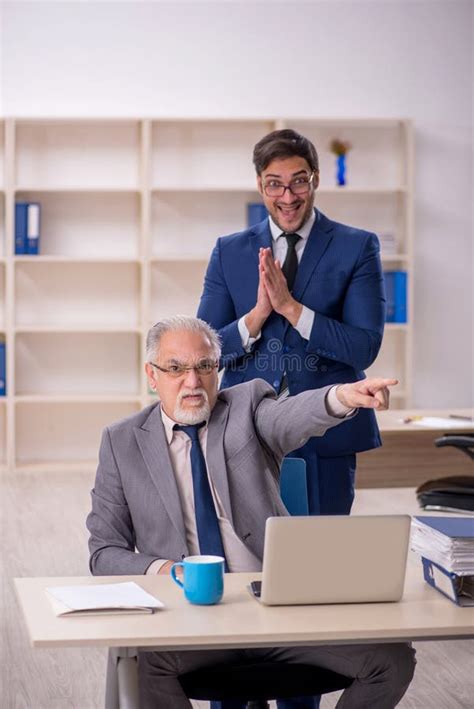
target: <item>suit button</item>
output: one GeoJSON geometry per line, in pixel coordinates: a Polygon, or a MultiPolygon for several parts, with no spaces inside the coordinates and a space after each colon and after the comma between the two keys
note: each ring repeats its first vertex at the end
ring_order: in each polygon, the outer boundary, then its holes
{"type": "Polygon", "coordinates": [[[285,345],[283,348],[283,352],[287,353],[288,351],[289,353],[290,347],[287,345],[285,345]]]}
{"type": "Polygon", "coordinates": [[[278,389],[279,388],[280,382],[279,380],[275,380],[273,383],[273,387],[276,389],[278,389]]]}

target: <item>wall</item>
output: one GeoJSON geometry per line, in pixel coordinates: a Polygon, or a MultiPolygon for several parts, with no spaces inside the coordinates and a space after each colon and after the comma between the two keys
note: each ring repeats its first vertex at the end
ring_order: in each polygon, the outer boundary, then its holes
{"type": "Polygon", "coordinates": [[[472,3],[453,0],[392,2],[357,0],[350,2],[253,1],[179,2],[3,2],[3,112],[12,116],[233,116],[246,117],[266,115],[412,117],[416,127],[416,269],[415,404],[421,406],[469,405],[472,400],[473,349],[472,294],[472,3]]]}

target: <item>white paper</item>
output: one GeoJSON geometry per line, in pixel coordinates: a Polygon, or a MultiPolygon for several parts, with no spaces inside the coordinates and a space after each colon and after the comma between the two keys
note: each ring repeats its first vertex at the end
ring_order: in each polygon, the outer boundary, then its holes
{"type": "Polygon", "coordinates": [[[433,428],[448,429],[453,429],[457,430],[464,429],[470,429],[474,428],[474,422],[471,420],[458,419],[452,418],[430,417],[423,417],[420,419],[411,421],[415,425],[424,426],[433,428]]]}
{"type": "Polygon", "coordinates": [[[70,613],[117,612],[151,612],[164,607],[163,603],[145,591],[137,584],[133,582],[125,582],[113,584],[99,584],[76,586],[49,587],[45,589],[50,596],[55,614],[62,615],[70,613]]]}

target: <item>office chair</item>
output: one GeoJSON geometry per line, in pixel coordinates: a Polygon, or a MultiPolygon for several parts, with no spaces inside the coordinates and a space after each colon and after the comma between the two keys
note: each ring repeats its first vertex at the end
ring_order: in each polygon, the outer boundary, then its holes
{"type": "Polygon", "coordinates": [[[307,516],[309,512],[307,487],[306,464],[305,460],[301,458],[296,458],[288,457],[283,459],[280,471],[280,495],[288,511],[291,516],[307,516]]]}
{"type": "MultiPolygon", "coordinates": [[[[474,475],[464,475],[462,476],[449,476],[427,481],[419,486],[416,491],[418,503],[422,509],[429,511],[453,511],[474,512],[474,475]]],[[[463,452],[474,461],[474,434],[465,435],[453,434],[447,434],[435,440],[436,447],[452,446],[463,452]]]]}

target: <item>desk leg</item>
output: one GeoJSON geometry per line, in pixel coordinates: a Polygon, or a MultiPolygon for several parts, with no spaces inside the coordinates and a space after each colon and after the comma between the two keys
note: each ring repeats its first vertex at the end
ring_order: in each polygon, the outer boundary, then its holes
{"type": "Polygon", "coordinates": [[[137,653],[135,648],[110,648],[108,655],[106,681],[105,704],[105,709],[139,709],[138,685],[137,662],[137,653]]]}

